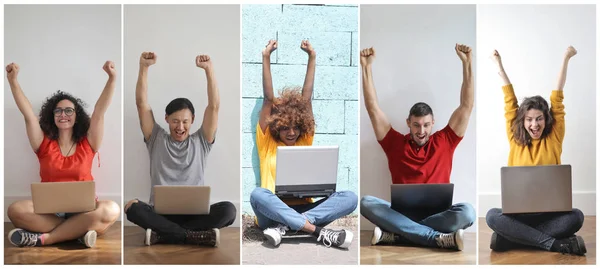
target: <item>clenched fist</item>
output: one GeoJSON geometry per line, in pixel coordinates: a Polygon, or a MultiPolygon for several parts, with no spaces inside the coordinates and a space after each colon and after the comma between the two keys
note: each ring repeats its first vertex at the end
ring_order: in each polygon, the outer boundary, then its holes
{"type": "Polygon", "coordinates": [[[264,50],[262,52],[263,57],[270,57],[271,53],[277,49],[277,44],[278,44],[276,40],[269,40],[268,44],[266,45],[264,50]]]}
{"type": "Polygon", "coordinates": [[[462,62],[471,62],[472,56],[471,49],[469,46],[461,44],[456,44],[455,49],[456,52],[462,62]]]}
{"type": "Polygon", "coordinates": [[[372,46],[371,48],[364,49],[360,51],[360,62],[361,66],[364,66],[371,65],[375,59],[376,55],[375,50],[372,46]]]}
{"type": "Polygon", "coordinates": [[[308,40],[303,40],[301,43],[301,49],[306,52],[309,56],[316,56],[316,53],[312,46],[308,40]]]}
{"type": "Polygon", "coordinates": [[[116,75],[116,71],[115,67],[114,62],[110,61],[106,61],[106,62],[103,67],[103,69],[109,76],[110,77],[115,77],[116,75]]]}
{"type": "Polygon", "coordinates": [[[148,67],[156,63],[157,59],[157,55],[153,52],[143,52],[140,58],[140,65],[148,67]]]}
{"type": "Polygon", "coordinates": [[[195,60],[196,66],[201,68],[205,70],[212,68],[212,63],[210,59],[210,56],[206,55],[198,55],[195,60]]]}
{"type": "Polygon", "coordinates": [[[569,46],[567,49],[566,53],[565,51],[565,58],[569,59],[577,54],[577,50],[572,46],[569,46]]]}
{"type": "Polygon", "coordinates": [[[9,81],[17,79],[18,73],[20,68],[19,67],[16,63],[13,62],[6,66],[7,76],[7,77],[9,81]]]}

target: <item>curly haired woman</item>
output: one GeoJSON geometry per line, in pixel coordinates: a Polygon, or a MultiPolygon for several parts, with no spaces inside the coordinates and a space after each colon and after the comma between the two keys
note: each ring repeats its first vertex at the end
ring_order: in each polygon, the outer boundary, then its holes
{"type": "MultiPolygon", "coordinates": [[[[508,166],[556,165],[561,163],[562,145],[565,133],[565,114],[563,102],[563,89],[565,84],[568,62],[577,52],[573,47],[569,47],[565,53],[563,62],[556,90],[552,91],[550,99],[551,108],[543,97],[537,96],[525,98],[519,106],[511,83],[503,67],[500,55],[495,50],[491,58],[497,66],[498,72],[503,82],[507,134],[510,146],[508,166]]],[[[578,209],[574,209],[570,212],[519,214],[503,215],[501,208],[492,208],[486,215],[487,224],[494,232],[491,239],[490,248],[495,251],[502,251],[525,246],[531,246],[549,251],[582,255],[587,252],[582,237],[573,235],[582,227],[584,218],[583,213],[578,209]]]]}
{"type": "Polygon", "coordinates": [[[256,132],[256,141],[260,164],[261,186],[253,191],[250,198],[251,205],[255,213],[258,226],[263,230],[264,235],[272,246],[279,246],[282,236],[289,230],[305,232],[314,236],[327,247],[333,246],[341,248],[348,248],[352,241],[353,235],[351,231],[345,230],[331,230],[323,227],[335,220],[354,211],[357,205],[357,195],[350,191],[335,192],[327,198],[314,202],[310,199],[281,199],[274,194],[275,185],[276,153],[278,146],[312,146],[315,130],[315,126],[311,101],[314,84],[316,53],[307,39],[301,42],[301,49],[307,53],[309,58],[305,80],[302,88],[287,88],[281,91],[279,97],[274,97],[270,66],[270,57],[272,52],[277,49],[277,41],[271,39],[262,53],[263,65],[263,89],[264,97],[256,132]]]}
{"type": "MultiPolygon", "coordinates": [[[[18,65],[14,63],[9,64],[6,68],[9,84],[15,101],[25,120],[27,133],[31,147],[39,158],[41,182],[92,181],[91,169],[94,157],[101,145],[104,129],[104,115],[107,110],[113,96],[116,80],[116,72],[113,62],[107,61],[102,67],[109,77],[105,87],[96,104],[91,118],[84,110],[84,102],[67,93],[59,91],[50,96],[42,106],[38,120],[29,101],[24,94],[18,82],[17,77],[20,69],[18,65]]],[[[112,201],[103,200],[97,201],[96,209],[89,212],[74,214],[36,214],[31,200],[16,201],[8,207],[7,214],[16,228],[9,232],[8,239],[13,245],[21,247],[50,245],[61,242],[76,239],[88,247],[94,247],[97,235],[103,234],[118,218],[120,211],[118,204],[112,201]]]]}

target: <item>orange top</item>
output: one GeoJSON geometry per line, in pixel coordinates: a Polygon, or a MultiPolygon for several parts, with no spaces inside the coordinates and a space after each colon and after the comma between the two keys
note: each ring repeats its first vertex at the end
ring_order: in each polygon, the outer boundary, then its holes
{"type": "Polygon", "coordinates": [[[91,173],[91,169],[95,153],[91,147],[86,136],[76,145],[74,154],[65,158],[62,154],[57,140],[51,140],[45,136],[36,154],[37,154],[40,165],[40,170],[41,182],[54,182],[77,181],[93,181],[93,177],[91,173]]]}

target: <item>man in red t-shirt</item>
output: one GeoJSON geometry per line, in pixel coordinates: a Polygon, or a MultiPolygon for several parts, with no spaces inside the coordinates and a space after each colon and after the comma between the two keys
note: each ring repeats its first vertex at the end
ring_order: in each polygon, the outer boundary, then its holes
{"type": "MultiPolygon", "coordinates": [[[[434,122],[433,110],[425,103],[417,103],[411,108],[406,122],[411,132],[404,136],[392,128],[390,123],[378,104],[372,74],[371,65],[375,58],[375,49],[362,49],[360,59],[362,69],[364,102],[374,129],[376,137],[385,152],[394,184],[435,183],[449,183],[454,150],[465,134],[474,103],[474,90],[471,63],[471,50],[468,46],[456,44],[455,50],[462,62],[463,70],[463,81],[460,98],[460,105],[453,113],[447,126],[431,135],[434,122]]],[[[371,196],[363,196],[360,205],[361,214],[377,226],[373,232],[372,244],[385,243],[391,244],[408,243],[425,246],[463,250],[463,230],[472,225],[475,219],[475,212],[471,204],[461,203],[453,205],[446,211],[432,215],[428,215],[417,211],[404,215],[391,208],[390,202],[371,196]]]]}

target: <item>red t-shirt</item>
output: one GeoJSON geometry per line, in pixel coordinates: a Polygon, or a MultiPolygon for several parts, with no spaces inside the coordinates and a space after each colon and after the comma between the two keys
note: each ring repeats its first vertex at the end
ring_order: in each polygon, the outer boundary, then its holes
{"type": "Polygon", "coordinates": [[[393,184],[400,184],[433,183],[449,183],[452,166],[453,153],[456,147],[462,139],[447,125],[445,128],[431,135],[428,142],[423,146],[419,146],[411,139],[410,134],[403,135],[391,128],[383,139],[379,142],[383,149],[387,157],[393,184]]]}
{"type": "Polygon", "coordinates": [[[91,172],[91,169],[95,153],[91,147],[86,136],[79,142],[77,144],[75,148],[75,154],[67,157],[63,156],[61,152],[57,140],[51,140],[45,136],[36,154],[37,154],[40,165],[40,170],[41,182],[54,182],[77,181],[92,181],[93,179],[91,172]]]}

